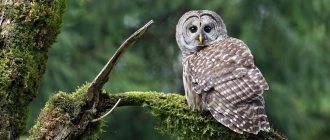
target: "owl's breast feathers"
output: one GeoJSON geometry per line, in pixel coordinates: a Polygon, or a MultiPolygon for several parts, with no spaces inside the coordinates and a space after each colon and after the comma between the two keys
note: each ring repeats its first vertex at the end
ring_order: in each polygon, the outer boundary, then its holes
{"type": "Polygon", "coordinates": [[[215,119],[235,132],[242,133],[243,131],[256,134],[261,130],[267,131],[270,129],[268,120],[264,108],[264,100],[262,96],[263,91],[268,89],[268,84],[258,68],[254,64],[253,57],[247,46],[241,41],[237,39],[228,37],[220,41],[216,41],[208,46],[186,58],[185,63],[187,64],[184,68],[188,74],[188,78],[190,82],[192,92],[203,95],[202,103],[207,105],[205,106],[211,113],[215,119]]]}

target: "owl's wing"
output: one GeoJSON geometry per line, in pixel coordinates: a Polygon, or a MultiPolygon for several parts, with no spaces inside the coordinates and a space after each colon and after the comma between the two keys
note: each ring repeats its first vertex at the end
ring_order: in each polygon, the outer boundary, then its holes
{"type": "Polygon", "coordinates": [[[207,47],[197,53],[189,59],[189,69],[190,77],[193,83],[193,90],[198,93],[209,90],[215,86],[227,81],[234,79],[244,77],[251,79],[247,79],[254,90],[268,90],[268,85],[266,81],[262,75],[260,71],[254,64],[253,57],[251,52],[245,44],[245,43],[240,40],[233,38],[228,38],[221,41],[211,44],[207,47]]]}
{"type": "Polygon", "coordinates": [[[261,130],[268,131],[270,127],[264,108],[264,100],[262,96],[263,91],[268,89],[268,84],[258,68],[254,64],[252,55],[249,49],[242,41],[234,38],[228,38],[222,41],[212,44],[201,51],[191,58],[190,67],[191,78],[193,83],[193,90],[199,94],[207,94],[205,101],[209,110],[213,116],[218,121],[238,133],[242,133],[243,131],[256,134],[261,130]]]}

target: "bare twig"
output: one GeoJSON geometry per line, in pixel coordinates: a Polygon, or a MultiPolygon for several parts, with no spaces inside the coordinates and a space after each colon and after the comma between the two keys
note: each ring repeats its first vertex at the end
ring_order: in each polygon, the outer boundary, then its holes
{"type": "Polygon", "coordinates": [[[90,101],[91,100],[92,100],[96,94],[99,94],[104,84],[108,81],[108,77],[115,64],[117,63],[117,61],[127,49],[139,39],[147,30],[153,23],[153,20],[150,20],[149,22],[145,24],[145,25],[135,32],[126,40],[125,41],[115,53],[103,68],[100,72],[95,78],[88,89],[87,93],[90,101]]]}
{"type": "Polygon", "coordinates": [[[115,108],[116,108],[119,103],[121,100],[122,99],[118,99],[118,100],[114,106],[110,109],[111,110],[107,112],[107,113],[96,119],[94,119],[90,122],[96,122],[104,118],[110,114],[114,109],[115,108]]]}

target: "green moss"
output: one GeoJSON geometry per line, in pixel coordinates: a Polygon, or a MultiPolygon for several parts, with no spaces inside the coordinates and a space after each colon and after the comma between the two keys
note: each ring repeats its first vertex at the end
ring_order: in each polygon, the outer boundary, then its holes
{"type": "Polygon", "coordinates": [[[3,22],[1,26],[0,51],[0,128],[0,139],[14,139],[18,137],[21,132],[25,129],[26,120],[28,112],[28,104],[36,97],[40,83],[41,77],[45,71],[47,60],[47,55],[48,49],[54,41],[59,31],[65,7],[65,0],[45,1],[41,0],[39,1],[35,0],[33,1],[16,1],[12,4],[1,4],[1,8],[5,9],[4,19],[12,21],[9,23],[3,22]]]}
{"type": "Polygon", "coordinates": [[[167,94],[152,92],[145,93],[137,92],[130,92],[126,95],[131,99],[143,103],[144,107],[150,108],[151,113],[159,119],[159,123],[156,127],[157,130],[164,134],[170,135],[178,139],[226,139],[224,140],[233,139],[244,139],[247,137],[244,135],[238,135],[227,128],[218,123],[210,116],[202,116],[199,112],[191,110],[184,101],[185,101],[185,97],[177,94],[167,94]]]}
{"type": "Polygon", "coordinates": [[[41,112],[37,122],[31,130],[31,134],[29,139],[51,138],[52,139],[60,133],[63,133],[59,131],[65,128],[69,131],[68,137],[72,139],[77,138],[93,139],[97,139],[103,125],[103,122],[89,123],[94,117],[95,110],[89,109],[89,105],[85,103],[87,103],[87,96],[86,91],[90,84],[85,84],[74,92],[69,94],[70,93],[59,92],[55,94],[49,99],[44,108],[41,112]],[[82,124],[82,121],[86,121],[87,125],[83,130],[75,129],[79,127],[78,125],[82,124]],[[83,120],[82,118],[85,112],[88,112],[87,116],[88,120],[83,120]],[[47,124],[44,123],[47,122],[47,124]]]}
{"type": "Polygon", "coordinates": [[[132,105],[142,105],[150,109],[151,113],[159,119],[159,123],[156,127],[157,130],[163,134],[170,135],[178,139],[189,139],[193,140],[206,139],[223,139],[225,140],[236,139],[286,139],[272,130],[272,131],[264,136],[255,137],[255,135],[246,133],[242,135],[234,132],[219,123],[210,115],[201,115],[200,112],[193,111],[189,108],[185,102],[184,96],[176,94],[168,94],[153,92],[127,92],[129,93],[117,94],[109,94],[107,95],[111,103],[120,98],[123,100],[123,104],[132,105]]]}
{"type": "Polygon", "coordinates": [[[81,139],[86,140],[97,140],[99,138],[100,134],[104,132],[102,128],[106,125],[105,124],[103,120],[93,123],[91,123],[88,127],[86,132],[81,136],[81,139]]]}

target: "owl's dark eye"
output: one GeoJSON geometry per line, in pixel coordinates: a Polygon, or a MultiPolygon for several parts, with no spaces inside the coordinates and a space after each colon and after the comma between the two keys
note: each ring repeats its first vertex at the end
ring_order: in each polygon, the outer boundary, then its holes
{"type": "Polygon", "coordinates": [[[211,32],[212,27],[211,29],[211,27],[207,25],[207,26],[204,27],[204,31],[207,33],[211,32]]]}
{"type": "Polygon", "coordinates": [[[193,26],[189,27],[189,29],[191,33],[195,33],[197,31],[197,27],[196,26],[193,26]]]}

